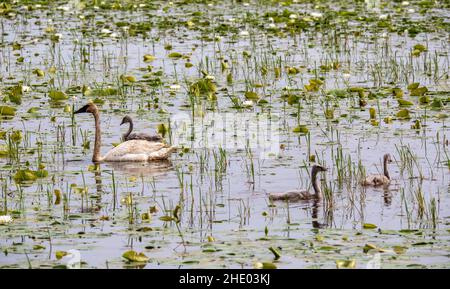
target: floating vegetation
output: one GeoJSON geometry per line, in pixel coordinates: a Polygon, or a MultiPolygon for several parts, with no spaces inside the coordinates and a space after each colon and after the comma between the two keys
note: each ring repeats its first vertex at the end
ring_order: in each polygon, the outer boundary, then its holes
{"type": "Polygon", "coordinates": [[[143,253],[138,253],[134,251],[131,250],[124,253],[123,253],[122,257],[129,261],[134,262],[146,262],[150,259],[143,253]]]}
{"type": "Polygon", "coordinates": [[[53,90],[49,92],[49,98],[54,102],[58,102],[67,100],[69,98],[68,95],[61,91],[57,91],[53,90]]]}
{"type": "Polygon", "coordinates": [[[14,117],[16,113],[16,108],[8,106],[0,106],[0,116],[5,117],[14,117]]]}
{"type": "Polygon", "coordinates": [[[450,166],[449,135],[450,96],[448,3],[444,1],[202,1],[179,0],[169,1],[32,1],[18,0],[0,2],[0,252],[0,268],[69,268],[79,252],[81,268],[349,268],[449,268],[450,202],[449,188],[450,166]],[[103,152],[120,146],[125,128],[119,123],[126,114],[133,118],[136,131],[162,135],[166,143],[179,147],[170,160],[147,163],[91,163],[95,142],[103,152]],[[304,189],[310,192],[320,186],[324,199],[305,202],[270,201],[269,194],[304,189]],[[101,112],[102,140],[96,143],[92,115],[75,117],[73,113],[89,101],[96,104],[101,112]],[[360,184],[371,172],[388,178],[391,185],[368,188],[360,184]],[[311,184],[311,170],[316,164],[329,169],[311,184]],[[392,156],[388,177],[379,158],[388,153],[392,156]],[[265,137],[255,140],[258,132],[265,137]]]}

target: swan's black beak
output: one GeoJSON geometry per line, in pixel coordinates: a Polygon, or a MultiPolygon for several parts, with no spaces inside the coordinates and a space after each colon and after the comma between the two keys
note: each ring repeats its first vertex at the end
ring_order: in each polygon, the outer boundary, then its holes
{"type": "Polygon", "coordinates": [[[87,113],[87,108],[88,110],[89,105],[86,105],[84,106],[78,110],[74,112],[74,114],[85,113],[87,113]]]}
{"type": "Polygon", "coordinates": [[[122,119],[122,122],[119,124],[121,125],[125,124],[125,119],[122,119]]]}

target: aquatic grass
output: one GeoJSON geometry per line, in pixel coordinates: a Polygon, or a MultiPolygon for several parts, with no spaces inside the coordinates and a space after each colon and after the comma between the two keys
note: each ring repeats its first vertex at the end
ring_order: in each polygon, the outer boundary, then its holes
{"type": "MultiPolygon", "coordinates": [[[[387,247],[406,242],[420,245],[410,247],[406,255],[427,265],[446,248],[440,237],[446,234],[446,194],[432,195],[447,190],[448,152],[445,136],[448,110],[444,86],[448,71],[448,44],[441,41],[445,31],[440,14],[444,6],[440,2],[385,3],[380,13],[360,4],[333,2],[333,10],[320,5],[311,13],[305,1],[277,3],[222,3],[186,5],[139,1],[134,4],[92,1],[74,14],[58,9],[56,13],[45,3],[25,3],[18,1],[10,6],[24,22],[47,11],[53,20],[26,24],[35,32],[29,36],[12,16],[2,15],[0,64],[3,104],[16,109],[14,118],[2,119],[0,133],[0,173],[8,187],[3,190],[1,211],[17,212],[17,223],[26,222],[33,232],[33,239],[23,240],[20,228],[10,226],[1,238],[30,245],[30,240],[47,239],[51,235],[34,228],[51,225],[52,250],[61,250],[56,246],[89,246],[96,258],[87,256],[86,267],[130,267],[114,256],[97,257],[98,243],[107,243],[114,248],[122,241],[136,252],[156,250],[151,263],[169,267],[253,267],[256,261],[260,267],[275,265],[260,260],[261,254],[271,254],[266,248],[284,248],[276,266],[323,267],[352,266],[345,256],[352,255],[357,265],[367,261],[360,249],[375,237],[387,247]],[[79,169],[88,166],[91,128],[83,119],[75,120],[72,113],[84,99],[103,104],[104,149],[117,138],[117,120],[122,114],[137,113],[145,130],[163,123],[168,127],[168,143],[175,143],[170,118],[181,111],[194,116],[191,127],[203,125],[197,117],[213,112],[279,114],[283,154],[272,159],[260,160],[258,149],[228,150],[220,148],[196,148],[197,135],[172,158],[172,169],[130,176],[125,166],[111,168],[109,163],[83,176],[79,169]],[[296,183],[307,189],[309,176],[304,168],[314,163],[327,164],[329,170],[322,182],[326,204],[315,209],[308,205],[269,203],[266,192],[293,189],[296,183]],[[392,173],[393,180],[387,192],[360,187],[359,182],[383,152],[395,152],[396,165],[392,173]],[[42,164],[50,175],[27,185],[13,185],[12,175],[20,168],[38,171],[42,164]],[[415,104],[407,108],[412,121],[396,119],[400,89],[404,100],[415,104]],[[311,217],[323,237],[322,242],[343,242],[345,246],[316,246],[317,229],[310,231],[311,217]],[[214,90],[188,89],[200,80],[204,85],[206,76],[214,76],[214,90]],[[50,90],[62,92],[69,97],[61,105],[48,102],[50,90]],[[119,194],[132,195],[133,207],[126,207],[116,203],[119,194]],[[421,96],[406,87],[415,81],[430,90],[421,96]],[[13,98],[7,91],[19,85],[28,86],[31,90],[13,98]],[[8,147],[8,133],[22,131],[22,141],[8,147]],[[370,223],[377,224],[380,230],[359,232],[355,224],[370,223]],[[157,221],[161,216],[173,217],[177,205],[181,213],[177,228],[175,221],[157,221]],[[214,236],[214,252],[202,252],[207,236],[214,236]],[[270,229],[269,240],[258,240],[262,232],[261,224],[270,229]],[[417,216],[421,195],[425,203],[422,219],[417,216]],[[140,217],[151,212],[155,218],[150,225],[140,217]],[[83,187],[98,189],[81,195],[74,190],[83,187]],[[54,203],[58,188],[61,192],[61,209],[54,203]],[[441,100],[439,111],[431,109],[435,97],[441,100]],[[430,236],[436,236],[432,244],[419,244],[430,236]],[[170,91],[173,84],[181,85],[185,91],[170,91]],[[189,250],[174,252],[184,241],[189,250]],[[390,18],[378,19],[383,10],[389,11],[390,18]],[[434,248],[425,256],[420,248],[426,249],[434,248]],[[298,127],[307,133],[291,132],[298,127]],[[160,206],[161,213],[148,207],[160,206]],[[341,258],[332,250],[339,247],[341,258]],[[370,108],[375,110],[370,121],[370,108]]],[[[28,267],[24,253],[7,244],[1,250],[8,250],[0,265],[16,263],[21,267],[28,267]]],[[[34,268],[56,265],[54,259],[26,249],[34,268]]],[[[406,267],[405,258],[400,255],[383,262],[383,267],[406,267]]]]}

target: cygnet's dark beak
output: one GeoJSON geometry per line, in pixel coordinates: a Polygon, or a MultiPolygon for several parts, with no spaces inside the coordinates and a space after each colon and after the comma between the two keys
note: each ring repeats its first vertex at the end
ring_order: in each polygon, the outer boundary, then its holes
{"type": "Polygon", "coordinates": [[[87,108],[88,110],[89,105],[86,105],[82,107],[78,110],[74,112],[74,114],[85,113],[87,113],[87,108]]]}

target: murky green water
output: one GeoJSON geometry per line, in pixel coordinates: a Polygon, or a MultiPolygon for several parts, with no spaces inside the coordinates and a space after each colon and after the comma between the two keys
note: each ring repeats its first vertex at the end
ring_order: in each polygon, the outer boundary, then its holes
{"type": "MultiPolygon", "coordinates": [[[[364,268],[378,264],[383,268],[448,268],[450,252],[449,119],[449,5],[443,1],[380,2],[312,1],[189,1],[50,1],[10,1],[0,4],[1,37],[0,62],[1,99],[0,142],[1,215],[10,215],[14,220],[0,225],[0,266],[4,268],[50,268],[67,264],[70,250],[79,250],[83,267],[106,268],[138,267],[153,268],[252,268],[257,263],[273,263],[279,268],[334,268],[338,266],[364,268]],[[124,114],[134,118],[136,131],[154,133],[164,124],[169,129],[178,115],[195,115],[194,128],[207,127],[200,121],[210,114],[267,115],[277,126],[276,142],[279,155],[263,159],[257,147],[223,148],[209,144],[203,148],[195,137],[172,155],[169,162],[146,164],[91,164],[95,125],[91,115],[72,115],[72,111],[93,100],[101,110],[103,153],[112,148],[127,128],[119,126],[124,114]],[[314,162],[327,166],[328,172],[321,177],[325,197],[321,202],[270,204],[267,193],[311,188],[309,173],[314,162]],[[395,159],[389,167],[392,183],[388,188],[363,188],[359,184],[365,174],[382,172],[381,158],[387,152],[395,159]],[[121,255],[130,249],[148,256],[148,262],[128,262],[121,255]],[[276,261],[271,246],[282,256],[276,261]],[[173,215],[178,204],[181,213],[173,215]]],[[[167,142],[179,144],[174,130],[164,136],[167,142]]]]}

